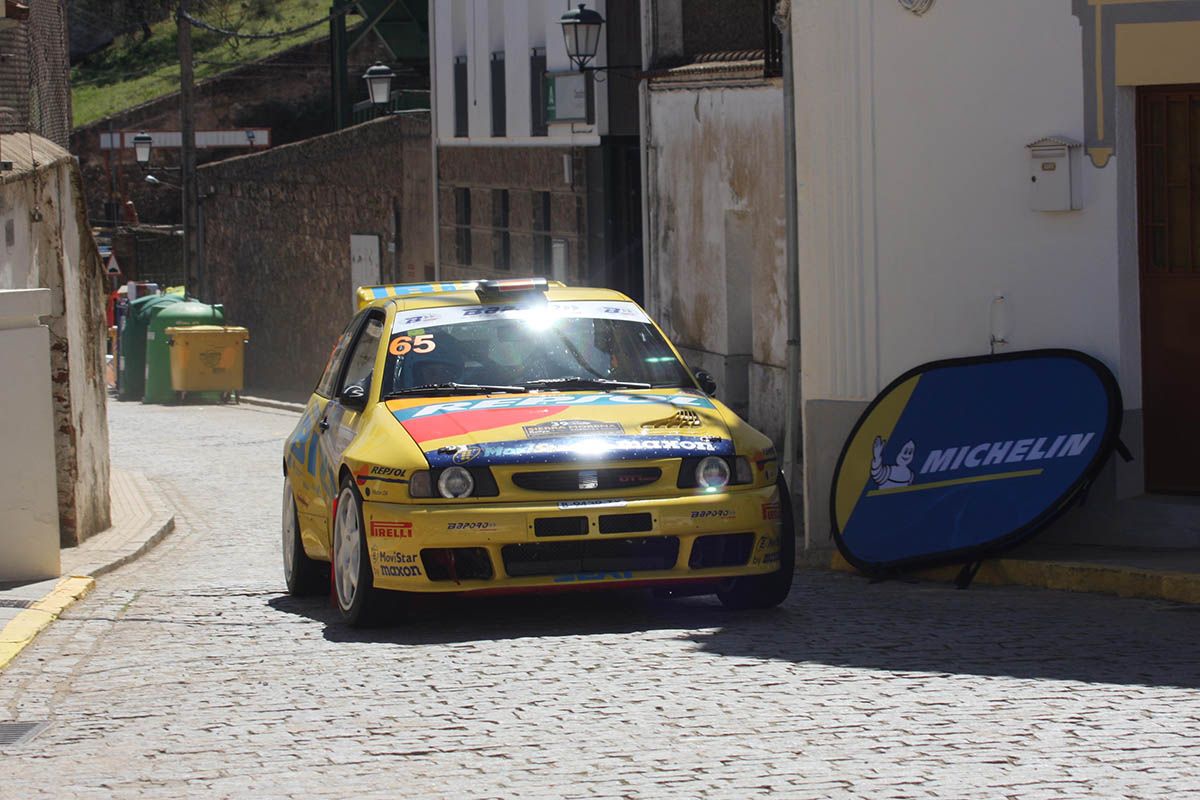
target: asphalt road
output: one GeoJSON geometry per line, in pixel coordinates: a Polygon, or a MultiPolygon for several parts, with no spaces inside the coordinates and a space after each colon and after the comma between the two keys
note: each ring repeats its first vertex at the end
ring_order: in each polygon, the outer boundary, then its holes
{"type": "Polygon", "coordinates": [[[109,410],[115,464],[148,474],[178,508],[177,530],[147,557],[110,575],[0,675],[0,720],[50,720],[50,727],[26,747],[0,755],[0,797],[717,797],[1108,798],[1200,795],[1200,611],[1153,602],[1009,588],[956,591],[946,586],[900,582],[873,584],[850,576],[802,572],[784,609],[735,614],[706,599],[659,603],[640,594],[529,597],[426,603],[390,627],[365,631],[346,629],[326,600],[293,600],[283,593],[278,530],[282,441],[297,416],[242,407],[171,408],[112,403],[109,410]]]}

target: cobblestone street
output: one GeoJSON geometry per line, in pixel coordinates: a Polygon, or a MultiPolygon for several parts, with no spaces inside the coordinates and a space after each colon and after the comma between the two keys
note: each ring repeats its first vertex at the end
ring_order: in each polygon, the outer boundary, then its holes
{"type": "Polygon", "coordinates": [[[51,727],[22,749],[1,755],[0,795],[6,798],[213,797],[749,797],[1175,797],[1200,795],[1200,609],[1153,602],[1019,589],[953,588],[896,581],[874,584],[844,575],[802,572],[783,610],[731,613],[706,598],[662,603],[641,595],[536,597],[429,603],[393,627],[363,631],[343,627],[327,600],[292,600],[284,594],[278,539],[281,441],[297,420],[294,414],[242,407],[167,407],[112,403],[109,408],[114,464],[149,475],[178,507],[177,530],[146,557],[99,580],[95,592],[69,611],[0,675],[0,721],[50,719],[51,727]]]}

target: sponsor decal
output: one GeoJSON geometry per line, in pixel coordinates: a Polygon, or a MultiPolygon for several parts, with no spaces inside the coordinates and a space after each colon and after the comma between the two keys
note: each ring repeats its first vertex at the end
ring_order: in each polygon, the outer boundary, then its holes
{"type": "Polygon", "coordinates": [[[613,434],[620,435],[624,432],[621,423],[587,420],[552,420],[547,422],[523,428],[527,437],[533,439],[613,434]]]}
{"type": "Polygon", "coordinates": [[[757,546],[757,550],[778,549],[780,542],[779,537],[775,536],[764,536],[759,538],[757,546]]]}
{"type": "Polygon", "coordinates": [[[649,318],[636,304],[624,302],[577,301],[573,302],[552,302],[539,305],[533,308],[509,304],[481,306],[457,306],[433,309],[423,309],[418,312],[397,314],[391,333],[395,334],[419,328],[434,327],[474,322],[490,319],[543,320],[548,316],[559,318],[612,319],[643,323],[649,323],[649,318]]]}
{"type": "Polygon", "coordinates": [[[470,521],[472,522],[451,522],[447,524],[447,531],[455,531],[468,530],[473,531],[494,530],[497,526],[495,522],[470,521]]]}
{"type": "Polygon", "coordinates": [[[692,519],[733,519],[737,516],[736,511],[728,509],[711,509],[707,510],[692,511],[690,515],[692,519]]]}
{"type": "Polygon", "coordinates": [[[777,462],[778,458],[774,447],[771,446],[754,454],[753,461],[760,472],[766,471],[769,465],[777,462]]]}
{"type": "Polygon", "coordinates": [[[452,460],[455,465],[464,465],[470,463],[483,454],[483,448],[477,445],[469,445],[455,448],[452,456],[452,460]]]}
{"type": "MultiPolygon", "coordinates": [[[[643,460],[700,455],[734,455],[733,441],[714,437],[658,436],[629,435],[616,437],[569,437],[562,439],[504,441],[484,444],[479,461],[480,465],[534,464],[589,460],[643,460]]],[[[451,466],[454,462],[450,454],[439,450],[425,453],[432,468],[451,466]]]]}
{"type": "Polygon", "coordinates": [[[597,393],[583,394],[551,393],[546,395],[524,396],[518,395],[466,401],[448,401],[407,407],[393,410],[393,414],[402,422],[433,416],[461,414],[466,412],[489,409],[509,408],[513,409],[554,408],[554,413],[578,406],[607,407],[667,403],[674,406],[713,409],[713,404],[708,399],[692,394],[640,394],[611,392],[602,394],[597,393]]]}
{"type": "Polygon", "coordinates": [[[623,500],[579,500],[575,501],[563,501],[558,503],[559,510],[616,507],[623,507],[627,505],[627,501],[623,500]]]}
{"type": "MultiPolygon", "coordinates": [[[[370,468],[355,475],[358,485],[363,486],[369,481],[373,481],[389,483],[405,484],[409,482],[405,476],[408,472],[404,469],[376,466],[371,466],[370,468]]],[[[363,490],[369,494],[370,489],[363,490]]]]}
{"type": "Polygon", "coordinates": [[[554,576],[554,583],[584,582],[612,580],[621,580],[632,579],[634,575],[632,571],[615,571],[611,572],[594,572],[569,574],[554,576]]]}
{"type": "Polygon", "coordinates": [[[373,538],[412,538],[413,532],[411,522],[371,522],[370,535],[373,538]]]}
{"type": "Polygon", "coordinates": [[[386,577],[419,577],[423,574],[420,567],[414,565],[400,566],[380,565],[380,574],[386,577]]]}
{"type": "Polygon", "coordinates": [[[781,513],[781,506],[779,502],[770,502],[762,505],[762,518],[766,521],[775,521],[780,519],[781,513]]]}
{"type": "Polygon", "coordinates": [[[407,473],[406,469],[377,466],[371,466],[368,473],[372,476],[404,478],[407,473]]]}
{"type": "Polygon", "coordinates": [[[776,552],[774,553],[770,553],[763,556],[762,561],[763,565],[778,563],[780,560],[780,553],[776,552]]]}
{"type": "Polygon", "coordinates": [[[375,554],[378,561],[382,564],[413,564],[418,563],[418,555],[399,552],[380,551],[375,554]]]}

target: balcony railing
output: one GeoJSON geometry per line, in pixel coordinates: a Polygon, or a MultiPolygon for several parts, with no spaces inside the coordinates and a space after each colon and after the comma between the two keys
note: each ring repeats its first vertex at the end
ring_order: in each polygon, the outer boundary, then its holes
{"type": "Polygon", "coordinates": [[[399,111],[430,110],[430,92],[426,90],[398,90],[392,92],[389,103],[384,106],[378,106],[367,100],[356,103],[353,107],[352,114],[353,124],[357,124],[375,119],[384,115],[399,111]]]}

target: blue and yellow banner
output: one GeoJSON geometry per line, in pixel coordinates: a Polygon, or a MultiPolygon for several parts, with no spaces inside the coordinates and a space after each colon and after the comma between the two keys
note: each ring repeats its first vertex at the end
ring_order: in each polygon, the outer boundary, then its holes
{"type": "Polygon", "coordinates": [[[972,560],[1012,545],[1041,529],[1066,509],[1082,487],[1093,478],[1116,445],[1122,410],[1120,392],[1110,371],[1094,358],[1071,350],[1044,350],[925,364],[898,378],[871,404],[852,433],[835,470],[831,507],[836,544],[848,561],[868,574],[883,574],[904,568],[972,560]]]}

